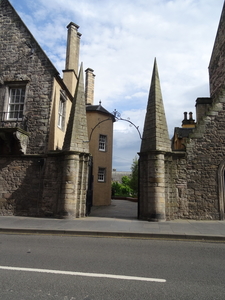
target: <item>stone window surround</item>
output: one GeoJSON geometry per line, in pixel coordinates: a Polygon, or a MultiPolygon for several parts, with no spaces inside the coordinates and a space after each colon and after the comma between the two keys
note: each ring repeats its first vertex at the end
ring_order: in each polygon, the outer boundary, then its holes
{"type": "Polygon", "coordinates": [[[24,88],[25,90],[24,102],[23,107],[23,115],[26,110],[26,106],[27,92],[28,88],[27,87],[29,81],[28,80],[24,80],[22,81],[5,81],[4,83],[6,88],[5,92],[5,96],[4,103],[3,112],[6,113],[4,117],[4,121],[8,121],[10,122],[16,120],[22,120],[22,118],[10,118],[8,117],[9,109],[10,90],[11,89],[20,88],[24,88]]]}

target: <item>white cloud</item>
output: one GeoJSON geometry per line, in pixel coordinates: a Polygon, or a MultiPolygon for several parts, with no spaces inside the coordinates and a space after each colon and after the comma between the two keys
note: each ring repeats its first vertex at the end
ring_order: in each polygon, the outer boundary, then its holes
{"type": "MultiPolygon", "coordinates": [[[[38,0],[34,1],[24,0],[11,0],[12,4],[17,9],[30,30],[56,66],[60,72],[64,67],[66,40],[66,26],[72,21],[81,26],[79,30],[82,34],[80,55],[85,68],[90,67],[94,70],[96,75],[95,88],[95,103],[102,99],[102,105],[109,111],[118,110],[124,118],[129,117],[142,131],[154,58],[157,57],[162,92],[170,136],[175,126],[180,126],[184,111],[193,111],[195,116],[195,101],[197,97],[208,96],[208,65],[224,0],[122,0],[115,2],[115,0],[85,0],[79,1],[69,0],[65,1],[57,0],[38,0]]],[[[129,170],[133,159],[140,146],[140,141],[136,129],[129,127],[129,123],[119,121],[115,125],[114,161],[113,166],[119,170],[129,170]]]]}

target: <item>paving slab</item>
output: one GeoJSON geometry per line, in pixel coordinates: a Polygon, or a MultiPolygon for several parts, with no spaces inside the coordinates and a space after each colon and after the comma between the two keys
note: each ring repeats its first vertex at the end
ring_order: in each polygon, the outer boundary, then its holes
{"type": "Polygon", "coordinates": [[[137,203],[124,200],[112,200],[112,205],[100,207],[93,207],[90,216],[85,218],[73,219],[36,218],[16,216],[0,216],[0,232],[2,233],[51,234],[65,234],[85,236],[114,237],[141,238],[154,238],[171,239],[216,241],[225,242],[225,221],[206,221],[184,220],[178,220],[162,222],[154,222],[142,221],[137,219],[137,203]]]}

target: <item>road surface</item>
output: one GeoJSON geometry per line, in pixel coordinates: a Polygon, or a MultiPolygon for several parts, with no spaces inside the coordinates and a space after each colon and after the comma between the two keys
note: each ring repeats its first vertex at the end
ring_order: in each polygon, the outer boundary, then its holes
{"type": "Polygon", "coordinates": [[[37,235],[4,235],[0,236],[0,299],[8,300],[15,299],[20,300],[37,299],[90,300],[135,299],[139,300],[160,299],[205,299],[225,299],[225,244],[216,243],[170,241],[111,238],[94,238],[65,236],[37,235]]]}

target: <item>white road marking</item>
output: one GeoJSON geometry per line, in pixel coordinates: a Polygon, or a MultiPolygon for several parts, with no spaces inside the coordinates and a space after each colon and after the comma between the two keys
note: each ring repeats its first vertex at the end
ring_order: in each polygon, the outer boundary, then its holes
{"type": "Polygon", "coordinates": [[[0,269],[6,270],[19,271],[31,272],[46,273],[62,275],[82,276],[90,277],[107,278],[115,279],[130,280],[142,281],[155,282],[159,282],[163,283],[166,282],[166,280],[164,279],[141,277],[130,276],[118,275],[107,274],[93,273],[75,272],[69,271],[51,270],[47,269],[26,268],[4,266],[0,266],[0,269]]]}

